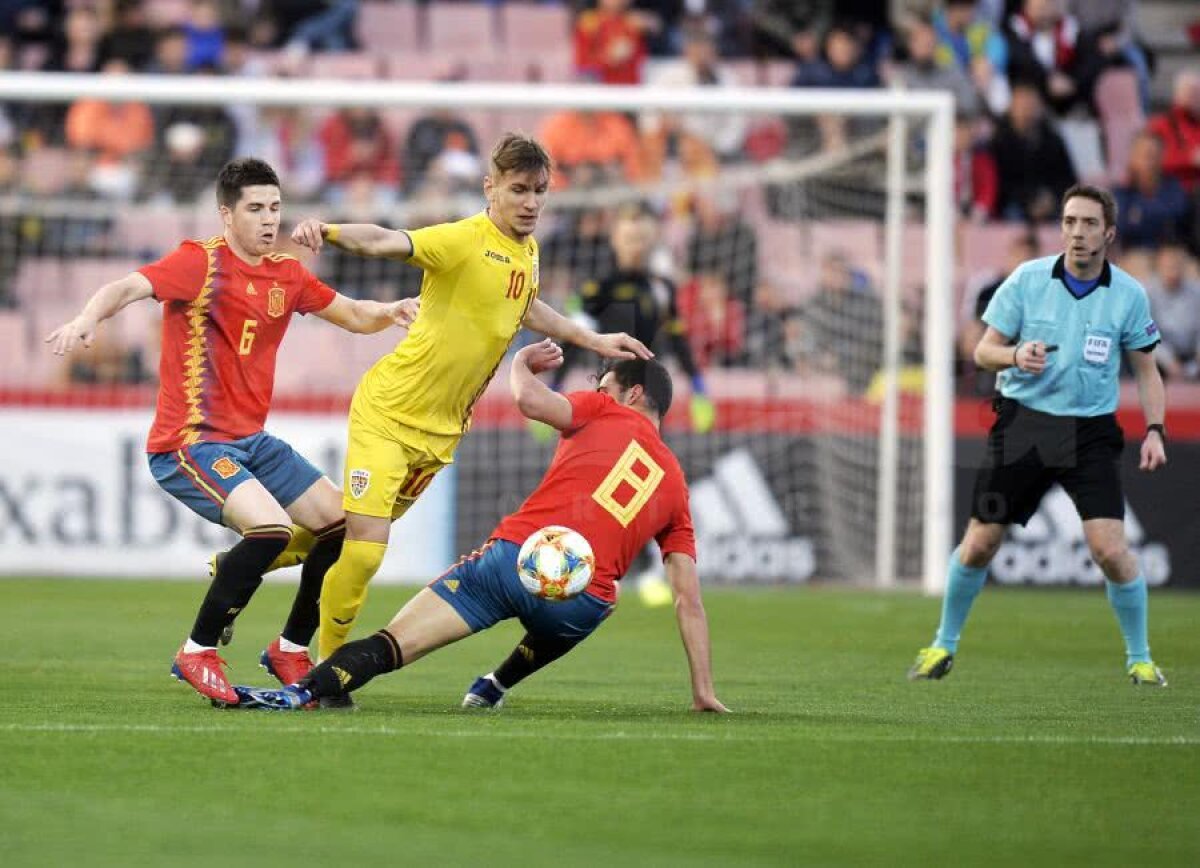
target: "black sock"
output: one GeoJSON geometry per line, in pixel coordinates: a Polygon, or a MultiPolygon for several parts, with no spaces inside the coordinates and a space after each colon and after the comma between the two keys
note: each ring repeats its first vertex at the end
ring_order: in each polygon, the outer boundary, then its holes
{"type": "Polygon", "coordinates": [[[545,636],[536,636],[527,633],[509,657],[494,671],[493,675],[503,688],[509,689],[533,673],[563,656],[578,644],[579,640],[545,636]]]}
{"type": "Polygon", "coordinates": [[[313,533],[318,540],[306,557],[302,567],[299,587],[288,619],[281,635],[289,641],[299,645],[308,646],[319,624],[319,600],[325,574],[340,555],[345,537],[345,520],[339,521],[313,533]]]}
{"type": "Polygon", "coordinates": [[[398,642],[387,631],[381,630],[366,638],[347,643],[340,648],[329,658],[310,671],[300,683],[316,698],[344,695],[361,687],[377,676],[394,671],[404,665],[398,642]]]}
{"type": "Polygon", "coordinates": [[[219,634],[245,607],[261,583],[264,571],[285,548],[290,540],[291,531],[289,526],[265,525],[248,529],[241,540],[221,558],[219,567],[202,604],[190,636],[193,641],[202,646],[216,647],[219,634]]]}

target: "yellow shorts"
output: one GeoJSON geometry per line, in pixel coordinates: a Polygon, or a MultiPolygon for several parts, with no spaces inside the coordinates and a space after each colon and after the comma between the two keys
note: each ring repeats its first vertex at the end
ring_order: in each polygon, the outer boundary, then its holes
{"type": "Polygon", "coordinates": [[[371,407],[356,394],[351,406],[344,476],[343,507],[346,512],[393,519],[401,517],[428,486],[439,471],[453,462],[453,455],[461,436],[432,434],[400,423],[387,417],[371,407]]]}

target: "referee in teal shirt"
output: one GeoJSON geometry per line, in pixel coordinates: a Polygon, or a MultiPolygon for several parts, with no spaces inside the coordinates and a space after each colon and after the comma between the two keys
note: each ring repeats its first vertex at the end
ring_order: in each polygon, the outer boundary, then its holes
{"type": "Polygon", "coordinates": [[[1009,523],[1026,524],[1050,486],[1058,482],[1072,498],[1081,519],[1091,555],[1106,577],[1107,594],[1125,641],[1127,672],[1134,684],[1166,686],[1166,679],[1150,658],[1147,630],[1147,590],[1145,578],[1127,544],[1124,529],[1124,500],[1118,465],[1125,438],[1114,417],[1119,397],[1118,374],[1122,350],[1133,368],[1147,428],[1140,450],[1140,470],[1152,471],[1165,464],[1164,387],[1152,352],[1160,341],[1144,288],[1131,276],[1107,261],[1106,254],[1115,237],[1116,203],[1109,191],[1079,184],[1066,191],[1062,204],[1063,255],[1026,261],[998,288],[983,317],[987,330],[973,353],[978,366],[998,373],[997,418],[989,433],[986,458],[975,479],[971,519],[961,543],[951,556],[940,625],[931,647],[920,649],[909,679],[938,679],[950,672],[963,626],[1009,523]]]}

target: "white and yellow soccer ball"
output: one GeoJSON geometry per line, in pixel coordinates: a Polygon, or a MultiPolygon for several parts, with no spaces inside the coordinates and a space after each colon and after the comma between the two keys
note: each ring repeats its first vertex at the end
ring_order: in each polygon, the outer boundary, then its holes
{"type": "Polygon", "coordinates": [[[562,601],[576,596],[588,586],[595,570],[595,558],[589,542],[578,532],[564,526],[547,526],[533,533],[521,547],[517,563],[518,575],[523,586],[530,594],[551,601],[562,601]]]}

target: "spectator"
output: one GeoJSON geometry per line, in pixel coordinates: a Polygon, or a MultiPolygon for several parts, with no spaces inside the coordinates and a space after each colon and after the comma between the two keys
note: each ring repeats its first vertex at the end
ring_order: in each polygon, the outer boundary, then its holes
{"type": "Polygon", "coordinates": [[[1163,172],[1163,150],[1161,141],[1152,133],[1143,130],[1135,139],[1131,148],[1125,183],[1113,190],[1118,204],[1117,239],[1128,248],[1144,247],[1155,248],[1166,238],[1181,238],[1186,233],[1189,214],[1189,205],[1186,193],[1178,181],[1163,172]]]}
{"type": "Polygon", "coordinates": [[[72,384],[96,386],[140,385],[152,382],[150,371],[143,361],[141,349],[124,345],[110,333],[101,330],[96,336],[86,353],[74,353],[65,371],[67,383],[72,384]]]}
{"type": "Polygon", "coordinates": [[[1171,379],[1196,379],[1200,373],[1200,359],[1196,358],[1200,346],[1200,283],[1188,275],[1189,260],[1186,249],[1177,240],[1169,239],[1160,246],[1156,255],[1154,271],[1145,284],[1150,301],[1153,318],[1159,328],[1162,341],[1156,356],[1164,375],[1171,379]]]}
{"type": "Polygon", "coordinates": [[[1152,118],[1148,128],[1164,143],[1163,166],[1165,172],[1177,179],[1189,193],[1200,190],[1200,69],[1188,69],[1179,73],[1175,81],[1172,104],[1167,111],[1152,118]]]}
{"type": "Polygon", "coordinates": [[[797,318],[797,312],[790,304],[777,284],[771,280],[764,280],[756,286],[752,304],[748,307],[747,328],[747,361],[752,367],[770,370],[791,369],[797,364],[790,351],[789,338],[791,321],[797,318]]]}
{"type": "Polygon", "coordinates": [[[58,29],[58,23],[64,19],[64,0],[9,0],[0,4],[0,33],[10,37],[15,52],[20,54],[29,46],[45,46],[52,42],[58,29]]]}
{"type": "Polygon", "coordinates": [[[995,387],[995,373],[977,368],[974,363],[974,351],[987,328],[982,318],[992,298],[1004,281],[1023,263],[1037,257],[1039,248],[1036,232],[1030,228],[1014,236],[1008,244],[1004,264],[999,272],[988,276],[972,291],[964,293],[961,321],[957,343],[960,366],[966,377],[965,387],[968,393],[979,395],[991,394],[995,387]]]}
{"type": "Polygon", "coordinates": [[[101,64],[100,44],[103,28],[98,11],[91,5],[78,5],[70,8],[62,21],[62,29],[51,45],[49,56],[43,68],[47,71],[83,73],[97,72],[101,64]]]}
{"type": "Polygon", "coordinates": [[[1040,91],[1029,83],[1018,82],[1014,84],[1009,114],[999,124],[993,139],[992,150],[996,160],[999,183],[999,212],[1007,220],[1041,221],[1054,219],[1061,196],[1076,180],[1075,172],[1062,139],[1045,117],[1040,91]]]}
{"type": "Polygon", "coordinates": [[[807,365],[816,371],[841,377],[853,392],[862,394],[882,362],[883,313],[881,304],[864,275],[852,268],[846,253],[834,250],[823,258],[817,291],[802,307],[797,321],[800,329],[796,350],[807,365]]]}
{"type": "Polygon", "coordinates": [[[998,173],[995,159],[987,142],[981,139],[977,123],[970,118],[959,115],[956,119],[954,146],[954,189],[959,212],[962,216],[978,221],[996,217],[999,194],[998,173]]]}
{"type": "Polygon", "coordinates": [[[274,6],[285,13],[286,19],[277,21],[289,47],[295,50],[310,50],[334,52],[343,52],[355,49],[357,44],[354,32],[360,0],[291,0],[285,2],[275,1],[274,6]]]}
{"type": "Polygon", "coordinates": [[[827,31],[832,21],[834,5],[833,0],[751,0],[745,16],[752,30],[751,39],[752,52],[759,57],[776,56],[793,57],[800,63],[816,62],[820,53],[820,35],[827,31]]]}
{"type": "Polygon", "coordinates": [[[687,325],[688,338],[695,364],[702,368],[717,366],[728,367],[740,364],[744,361],[746,322],[745,305],[732,297],[723,270],[706,270],[698,273],[680,289],[679,302],[680,313],[687,325]]]}
{"type": "Polygon", "coordinates": [[[482,168],[477,137],[469,123],[448,108],[439,108],[417,119],[409,128],[404,147],[403,165],[406,187],[410,193],[416,189],[435,164],[440,163],[442,172],[448,172],[455,180],[454,187],[458,187],[465,175],[482,168]]]}
{"type": "Polygon", "coordinates": [[[935,56],[942,65],[952,65],[971,78],[977,93],[992,116],[1001,116],[1007,111],[1011,95],[1008,78],[1008,46],[1004,38],[994,25],[980,14],[977,0],[947,0],[943,9],[936,11],[933,20],[938,42],[935,56]]]}
{"type": "Polygon", "coordinates": [[[901,84],[906,90],[942,90],[950,92],[954,96],[957,114],[975,118],[980,112],[980,103],[973,84],[967,74],[957,64],[940,62],[937,51],[937,34],[930,19],[914,15],[907,20],[903,33],[904,59],[892,67],[889,84],[901,84]]]}
{"type": "Polygon", "coordinates": [[[1011,80],[1032,83],[1038,87],[1046,103],[1057,113],[1063,113],[1079,101],[1088,99],[1082,92],[1077,75],[1080,30],[1077,20],[1065,14],[1062,0],[1023,0],[1020,11],[1010,16],[1008,24],[1009,72],[1011,80]]]}
{"type": "Polygon", "coordinates": [[[148,65],[153,57],[154,35],[148,24],[143,0],[118,0],[114,8],[114,24],[101,40],[100,53],[103,58],[118,57],[126,61],[131,69],[140,71],[148,65]]]}
{"type": "Polygon", "coordinates": [[[204,67],[217,67],[221,62],[224,50],[224,33],[216,0],[192,0],[189,20],[183,26],[187,44],[186,64],[189,71],[204,67]]]}
{"type": "Polygon", "coordinates": [[[198,167],[208,164],[203,156],[206,142],[206,130],[198,124],[185,120],[177,120],[168,126],[157,150],[146,171],[140,197],[144,200],[162,204],[188,205],[195,202],[211,183],[211,175],[198,167]]]}
{"type": "Polygon", "coordinates": [[[310,114],[293,106],[262,106],[253,126],[247,129],[244,136],[240,130],[235,156],[256,156],[275,167],[286,185],[289,200],[312,200],[325,184],[325,160],[323,151],[310,114]]]}
{"type": "MultiPolygon", "coordinates": [[[[684,136],[699,140],[723,161],[730,161],[741,156],[747,126],[745,118],[739,115],[702,113],[679,115],[675,114],[647,113],[641,117],[641,127],[647,151],[648,174],[656,178],[674,139],[684,136]]],[[[696,26],[685,30],[683,56],[680,60],[666,62],[659,66],[647,82],[650,86],[664,88],[706,86],[728,87],[737,85],[736,77],[719,63],[714,38],[706,31],[696,26]]]]}
{"type": "Polygon", "coordinates": [[[1135,0],[1107,0],[1098,3],[1094,0],[1068,0],[1068,11],[1078,20],[1085,43],[1091,43],[1089,50],[1094,51],[1109,65],[1125,66],[1133,70],[1139,82],[1139,90],[1143,107],[1149,104],[1150,64],[1146,51],[1138,41],[1136,24],[1137,6],[1135,0]]]}
{"type": "Polygon", "coordinates": [[[592,112],[573,110],[565,110],[549,116],[542,125],[539,138],[553,160],[556,168],[552,183],[557,190],[570,186],[585,186],[611,178],[622,178],[631,183],[642,178],[641,147],[632,123],[624,114],[611,111],[592,112]]]}
{"type": "MultiPolygon", "coordinates": [[[[145,104],[138,102],[112,103],[88,99],[72,103],[66,115],[66,140],[69,147],[95,155],[95,163],[92,172],[92,188],[103,195],[115,198],[130,198],[136,188],[138,172],[137,157],[150,148],[154,141],[155,126],[152,113],[145,104]]],[[[114,56],[105,63],[102,71],[105,76],[125,76],[130,71],[124,59],[114,56]]]]}
{"type": "MultiPolygon", "coordinates": [[[[175,201],[191,201],[211,180],[225,163],[232,158],[237,142],[237,127],[233,118],[223,105],[207,105],[166,104],[157,107],[156,118],[157,134],[151,168],[161,174],[169,169],[186,177],[173,177],[166,180],[169,197],[175,201]],[[188,154],[194,155],[195,163],[180,162],[188,154]],[[196,149],[196,130],[201,133],[200,149],[196,149]]],[[[166,42],[167,52],[159,55],[170,63],[183,62],[183,47],[182,31],[170,31],[166,42]]],[[[205,75],[216,75],[217,69],[210,67],[200,67],[194,72],[205,75]]],[[[143,192],[152,192],[154,188],[149,186],[143,192]]]]}
{"type": "Polygon", "coordinates": [[[371,178],[377,210],[382,210],[390,207],[397,200],[400,171],[395,143],[377,111],[359,106],[340,110],[329,116],[320,129],[319,136],[325,155],[325,175],[331,200],[336,204],[344,199],[346,185],[352,178],[371,178]]]}
{"type": "Polygon", "coordinates": [[[187,64],[188,56],[188,41],[186,32],[181,26],[166,27],[158,33],[154,45],[154,56],[146,72],[164,75],[186,75],[190,70],[187,64]]]}
{"type": "MultiPolygon", "coordinates": [[[[834,25],[824,39],[824,55],[816,60],[799,62],[791,86],[823,88],[872,88],[878,86],[879,80],[874,68],[863,58],[864,48],[857,35],[847,25],[834,25]]],[[[844,115],[822,115],[817,120],[817,133],[821,149],[829,151],[842,149],[850,136],[859,136],[871,126],[861,121],[848,122],[844,115]]],[[[800,141],[812,139],[813,133],[804,121],[798,121],[794,134],[800,141]]]]}
{"type": "Polygon", "coordinates": [[[724,202],[711,195],[697,195],[693,201],[694,226],[686,248],[688,270],[693,274],[712,272],[720,274],[729,293],[740,305],[748,306],[751,302],[758,279],[758,242],[754,228],[739,217],[732,202],[724,202]]]}
{"type": "Polygon", "coordinates": [[[629,9],[630,0],[598,0],[596,9],[581,12],[574,27],[574,62],[577,73],[602,83],[631,85],[640,83],[643,63],[647,53],[644,35],[647,25],[646,18],[629,9]]]}

